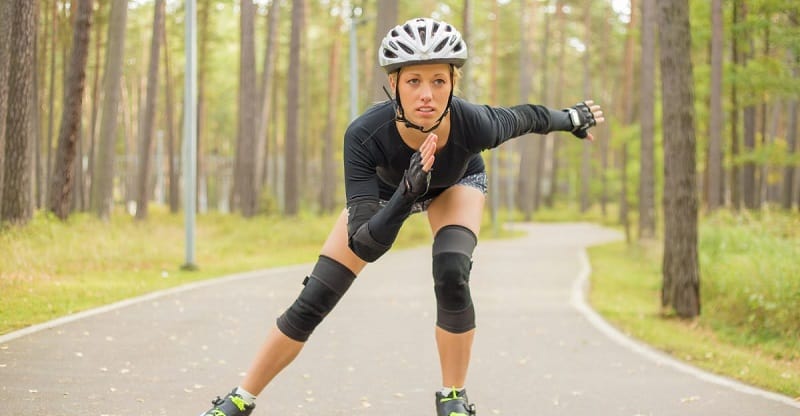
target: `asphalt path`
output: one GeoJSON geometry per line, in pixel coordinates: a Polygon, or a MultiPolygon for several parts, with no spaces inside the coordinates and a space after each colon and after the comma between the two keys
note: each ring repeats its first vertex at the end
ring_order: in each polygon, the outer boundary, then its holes
{"type": "MultiPolygon", "coordinates": [[[[716,376],[678,362],[622,335],[587,306],[584,299],[589,267],[584,247],[619,239],[620,234],[591,224],[516,225],[528,233],[522,238],[480,242],[474,257],[472,288],[478,316],[478,326],[467,388],[481,415],[691,416],[696,415],[778,416],[800,415],[800,402],[716,376]]],[[[228,276],[126,301],[0,336],[0,407],[5,415],[197,415],[208,408],[210,400],[237,385],[273,320],[294,300],[312,264],[228,276]]],[[[430,273],[430,247],[394,251],[367,267],[334,312],[320,326],[297,359],[258,399],[254,415],[434,415],[433,394],[440,382],[434,338],[435,304],[430,273]]]]}

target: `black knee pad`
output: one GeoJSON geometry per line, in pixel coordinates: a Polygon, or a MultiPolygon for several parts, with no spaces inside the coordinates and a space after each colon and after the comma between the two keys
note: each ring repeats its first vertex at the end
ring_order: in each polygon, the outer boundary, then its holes
{"type": "Polygon", "coordinates": [[[303,282],[304,287],[296,300],[277,320],[277,326],[285,335],[297,341],[304,342],[309,338],[311,334],[324,318],[334,307],[350,286],[356,277],[354,273],[345,266],[330,258],[321,255],[312,272],[303,282]]]}
{"type": "Polygon", "coordinates": [[[437,326],[451,333],[463,333],[475,328],[475,313],[469,286],[469,278],[472,265],[471,257],[477,242],[477,238],[471,230],[459,225],[449,225],[440,229],[435,236],[433,246],[433,268],[434,286],[437,302],[437,326]]]}

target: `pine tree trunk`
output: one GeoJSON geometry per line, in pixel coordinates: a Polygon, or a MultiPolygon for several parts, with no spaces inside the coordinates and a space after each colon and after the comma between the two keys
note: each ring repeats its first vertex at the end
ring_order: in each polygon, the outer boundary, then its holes
{"type": "MultiPolygon", "coordinates": [[[[544,200],[545,204],[548,208],[552,208],[558,191],[559,180],[560,156],[561,140],[568,138],[565,134],[550,134],[547,139],[550,147],[550,170],[548,176],[550,185],[545,194],[544,200]]],[[[566,47],[567,43],[566,38],[566,34],[565,15],[563,10],[564,4],[562,0],[556,0],[556,18],[555,27],[558,28],[558,56],[556,73],[557,77],[556,85],[564,85],[564,77],[566,73],[565,66],[566,47]]],[[[562,88],[555,88],[555,94],[552,102],[558,105],[563,105],[562,100],[562,88]]]]}
{"type": "Polygon", "coordinates": [[[179,170],[176,162],[179,155],[175,148],[180,148],[176,137],[174,117],[174,90],[172,82],[171,67],[168,39],[165,26],[162,30],[162,42],[164,50],[163,58],[164,64],[165,114],[167,155],[169,200],[170,213],[178,213],[180,207],[179,170]]]}
{"type": "MultiPolygon", "coordinates": [[[[731,160],[735,161],[739,156],[740,139],[739,138],[739,111],[738,94],[736,82],[732,82],[730,95],[731,99],[730,121],[731,131],[731,160]]],[[[731,47],[732,67],[733,77],[735,78],[737,69],[741,62],[741,60],[736,29],[740,16],[741,0],[733,0],[733,8],[731,30],[731,47]]],[[[742,201],[742,178],[739,163],[731,162],[730,182],[730,187],[731,203],[734,210],[740,210],[742,201]]]]}
{"type": "MultiPolygon", "coordinates": [[[[751,159],[744,162],[742,170],[742,195],[746,209],[754,209],[758,208],[756,182],[756,165],[751,159]]],[[[744,126],[743,147],[744,154],[750,156],[755,152],[756,134],[756,108],[754,104],[747,104],[743,110],[743,122],[744,126]]],[[[743,57],[742,65],[746,66],[749,60],[753,58],[753,52],[754,48],[752,36],[747,30],[744,34],[744,40],[749,46],[743,57]]],[[[742,19],[746,20],[748,11],[744,3],[742,5],[742,19]]]]}
{"type": "MultiPolygon", "coordinates": [[[[588,211],[591,205],[591,156],[592,150],[591,143],[583,140],[581,148],[580,181],[580,210],[583,214],[588,211]]],[[[584,11],[583,19],[585,34],[583,41],[586,46],[586,50],[583,54],[582,58],[583,82],[583,97],[592,97],[591,77],[592,77],[590,60],[592,47],[592,42],[593,35],[591,19],[591,8],[587,7],[584,11]]]]}
{"type": "Polygon", "coordinates": [[[234,181],[235,204],[245,218],[256,215],[257,201],[255,183],[255,134],[256,122],[255,118],[256,90],[255,61],[254,17],[256,10],[252,0],[243,0],[241,7],[241,44],[240,67],[239,98],[238,135],[234,181]]]}
{"type": "Polygon", "coordinates": [[[642,52],[641,62],[640,109],[641,136],[640,149],[639,217],[639,239],[645,239],[654,238],[656,233],[655,204],[655,187],[654,118],[655,66],[655,0],[642,0],[641,44],[642,52]]]}
{"type": "MultiPolygon", "coordinates": [[[[540,55],[542,59],[539,65],[541,73],[541,102],[548,103],[550,95],[548,55],[550,40],[550,20],[549,13],[544,13],[543,38],[541,45],[540,55]]],[[[547,150],[547,135],[537,140],[536,158],[534,179],[533,206],[534,211],[538,210],[541,204],[542,194],[542,183],[546,173],[545,166],[547,150]]]]}
{"type": "MultiPolygon", "coordinates": [[[[382,41],[388,31],[398,24],[398,5],[396,0],[377,0],[377,14],[373,46],[375,48],[379,48],[382,41]]],[[[386,81],[387,77],[385,71],[373,61],[371,66],[372,70],[370,94],[371,102],[379,102],[387,99],[382,87],[389,87],[386,81]]]]}
{"type": "Polygon", "coordinates": [[[305,6],[305,0],[295,0],[292,6],[290,49],[287,90],[287,109],[285,151],[285,196],[284,213],[290,216],[296,216],[299,211],[299,171],[298,167],[299,157],[298,117],[299,113],[299,99],[301,91],[300,75],[301,71],[300,55],[303,26],[303,18],[305,6]]]}
{"type": "MultiPolygon", "coordinates": [[[[789,102],[787,136],[788,154],[792,156],[797,154],[798,109],[798,101],[794,99],[789,102]]],[[[793,194],[795,186],[795,168],[791,165],[784,167],[782,199],[782,208],[786,210],[791,210],[793,201],[793,194]]],[[[796,67],[793,72],[796,79],[800,75],[800,71],[796,67]]]]}
{"type": "Polygon", "coordinates": [[[100,123],[98,147],[95,171],[96,175],[92,183],[93,188],[92,197],[92,209],[99,218],[106,220],[110,218],[113,201],[113,189],[115,170],[118,117],[119,112],[122,76],[123,56],[125,41],[125,31],[127,16],[127,0],[112,0],[110,15],[103,82],[104,106],[100,123]]]}
{"type": "Polygon", "coordinates": [[[72,195],[75,187],[81,185],[75,181],[75,163],[81,123],[82,110],[91,23],[92,7],[92,0],[79,0],[74,22],[72,49],[65,88],[62,120],[60,125],[55,165],[51,180],[49,209],[60,219],[65,220],[69,214],[72,195]]]}
{"type": "Polygon", "coordinates": [[[723,50],[724,46],[723,35],[723,15],[722,0],[712,0],[712,30],[711,53],[711,85],[709,134],[710,138],[708,156],[708,211],[716,210],[724,205],[723,186],[724,171],[722,163],[723,159],[722,145],[723,123],[722,91],[723,73],[723,50]]]}
{"type": "MultiPolygon", "coordinates": [[[[58,6],[57,2],[53,2],[51,17],[51,23],[52,27],[50,41],[50,63],[48,95],[48,117],[47,132],[45,148],[46,157],[45,158],[45,182],[49,181],[52,175],[53,144],[55,119],[54,115],[55,111],[55,88],[57,47],[58,27],[58,6]]],[[[45,186],[45,201],[49,201],[49,187],[45,186]]]]}
{"type": "Polygon", "coordinates": [[[323,135],[322,170],[322,184],[320,192],[320,203],[321,211],[325,213],[334,212],[336,205],[336,170],[334,158],[334,133],[337,129],[337,120],[339,96],[339,74],[341,46],[341,36],[339,36],[339,29],[342,23],[340,18],[334,18],[331,33],[333,41],[329,59],[328,88],[328,104],[326,125],[323,135]]]}
{"type": "Polygon", "coordinates": [[[9,59],[11,51],[10,40],[11,42],[13,2],[7,0],[0,2],[0,221],[2,221],[2,213],[5,164],[6,122],[8,106],[9,70],[9,59]]]}
{"type": "Polygon", "coordinates": [[[137,179],[137,199],[136,220],[146,219],[148,215],[148,207],[150,196],[151,158],[154,129],[155,125],[154,121],[157,102],[159,75],[160,50],[165,9],[165,0],[156,0],[154,8],[154,16],[149,59],[149,63],[144,112],[140,138],[139,167],[137,179]]]}
{"type": "Polygon", "coordinates": [[[31,122],[32,112],[34,60],[35,42],[35,21],[36,0],[13,0],[11,39],[9,44],[10,50],[8,69],[8,103],[15,103],[8,106],[6,118],[6,132],[4,166],[2,210],[0,217],[4,221],[14,224],[23,225],[32,218],[32,203],[30,165],[30,154],[34,139],[29,128],[31,122]]]}
{"type": "Polygon", "coordinates": [[[691,44],[688,0],[676,0],[668,2],[659,2],[658,17],[659,21],[660,59],[662,79],[662,101],[664,148],[664,204],[665,230],[663,269],[662,305],[673,309],[681,318],[691,318],[700,314],[700,280],[697,249],[698,229],[698,209],[696,177],[693,75],[691,60],[691,44]]]}
{"type": "MultiPolygon", "coordinates": [[[[461,34],[466,45],[471,45],[472,30],[473,1],[469,0],[463,0],[461,34]]],[[[470,95],[472,92],[472,80],[469,65],[462,67],[462,77],[460,86],[461,96],[468,100],[470,99],[470,95]]],[[[526,15],[528,10],[525,6],[524,0],[520,0],[523,1],[523,13],[520,15],[526,15]]]]}
{"type": "MultiPolygon", "coordinates": [[[[637,4],[635,0],[631,0],[631,13],[627,28],[623,67],[622,96],[619,107],[622,118],[625,125],[630,125],[634,123],[634,101],[633,97],[635,73],[634,66],[635,44],[635,29],[637,24],[638,10],[637,4]]],[[[631,241],[630,234],[629,206],[628,197],[628,143],[623,140],[620,144],[620,153],[621,159],[620,172],[622,185],[619,200],[620,207],[619,212],[619,223],[623,225],[625,230],[626,241],[631,241]]]]}
{"type": "MultiPolygon", "coordinates": [[[[518,172],[517,195],[517,208],[523,212],[525,221],[531,221],[533,209],[533,189],[535,154],[536,141],[534,135],[526,135],[518,139],[520,158],[518,172]]],[[[530,22],[535,14],[534,6],[527,0],[520,0],[520,6],[521,10],[520,17],[520,103],[529,103],[532,87],[532,54],[530,49],[533,26],[530,22]]]]}
{"type": "Polygon", "coordinates": [[[260,195],[263,191],[268,178],[268,161],[270,156],[268,134],[269,124],[273,121],[271,117],[273,102],[273,96],[272,92],[274,83],[275,63],[279,45],[277,34],[280,22],[280,1],[272,1],[269,11],[267,25],[267,34],[265,46],[264,62],[261,81],[259,102],[261,110],[258,119],[258,127],[256,133],[256,176],[256,188],[260,195]]]}
{"type": "MultiPolygon", "coordinates": [[[[95,179],[95,161],[98,147],[97,140],[97,121],[100,105],[100,88],[99,84],[100,80],[102,48],[103,43],[102,34],[103,26],[99,18],[95,22],[95,60],[92,91],[92,104],[88,153],[87,188],[88,201],[84,204],[84,208],[87,204],[91,206],[92,195],[94,188],[92,185],[95,179]]],[[[101,9],[98,9],[97,17],[102,14],[101,9]]],[[[99,7],[106,7],[105,2],[99,7]]]]}

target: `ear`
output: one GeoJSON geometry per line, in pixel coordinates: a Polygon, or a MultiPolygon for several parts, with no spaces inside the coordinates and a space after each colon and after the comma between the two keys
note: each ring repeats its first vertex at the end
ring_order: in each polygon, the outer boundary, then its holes
{"type": "Polygon", "coordinates": [[[391,90],[393,90],[393,92],[396,88],[397,78],[398,74],[396,72],[388,75],[388,80],[391,90]]]}

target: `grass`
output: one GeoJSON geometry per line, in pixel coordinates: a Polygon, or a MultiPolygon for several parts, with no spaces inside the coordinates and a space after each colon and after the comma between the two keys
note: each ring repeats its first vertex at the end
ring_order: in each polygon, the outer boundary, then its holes
{"type": "Polygon", "coordinates": [[[767,213],[757,217],[720,213],[701,222],[699,247],[701,275],[702,314],[694,320],[682,320],[660,307],[661,272],[661,243],[629,245],[618,243],[591,248],[589,252],[593,268],[590,302],[597,311],[625,332],[696,366],[793,397],[800,396],[800,271],[800,219],[795,215],[767,213]]]}
{"type": "MultiPolygon", "coordinates": [[[[199,267],[197,271],[181,270],[185,255],[183,216],[170,214],[162,208],[153,207],[147,221],[137,222],[121,211],[114,214],[110,222],[102,222],[88,214],[75,214],[65,223],[40,212],[26,227],[11,227],[0,231],[0,287],[0,334],[58,317],[157,290],[231,273],[313,261],[337,215],[320,216],[304,214],[291,219],[262,216],[248,220],[232,215],[211,214],[198,216],[196,232],[196,262],[199,267]]],[[[425,219],[412,217],[398,239],[396,246],[405,247],[427,241],[430,235],[425,219]]]]}
{"type": "MultiPolygon", "coordinates": [[[[41,212],[25,227],[10,227],[0,230],[0,326],[1,334],[66,315],[143,294],[191,282],[238,272],[313,262],[338,214],[322,215],[303,213],[294,218],[263,216],[245,219],[237,215],[205,214],[197,217],[195,261],[200,268],[195,271],[182,270],[185,254],[183,216],[168,213],[164,207],[151,206],[148,221],[136,221],[121,211],[115,212],[110,222],[103,222],[88,214],[74,214],[66,223],[41,212]]],[[[429,226],[424,216],[414,215],[406,222],[393,247],[401,248],[431,242],[429,226]]],[[[502,230],[499,234],[481,232],[493,237],[507,235],[502,230]]],[[[490,230],[488,215],[483,230],[490,230]]]]}

